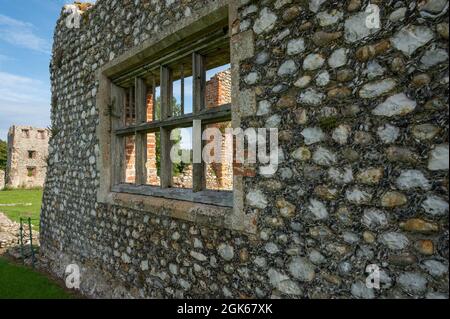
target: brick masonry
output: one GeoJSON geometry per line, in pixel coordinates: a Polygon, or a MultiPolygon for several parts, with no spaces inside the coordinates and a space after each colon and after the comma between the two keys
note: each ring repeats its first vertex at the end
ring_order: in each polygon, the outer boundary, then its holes
{"type": "Polygon", "coordinates": [[[226,1],[194,0],[114,1],[99,0],[84,15],[82,27],[76,30],[67,29],[63,14],[56,27],[51,68],[52,82],[52,125],[61,129],[51,140],[48,178],[44,194],[41,224],[41,249],[51,271],[63,278],[66,264],[77,263],[82,267],[81,289],[85,294],[98,297],[231,298],[448,298],[449,229],[448,224],[448,0],[373,2],[380,7],[381,29],[370,29],[365,25],[367,0],[312,0],[226,1]],[[253,216],[254,235],[228,228],[214,218],[217,208],[211,206],[208,218],[198,218],[198,208],[187,203],[153,199],[152,205],[145,205],[146,197],[129,204],[129,195],[117,194],[114,204],[99,202],[97,195],[102,182],[98,125],[106,110],[96,103],[101,83],[95,75],[98,70],[144,42],[226,4],[232,4],[238,11],[231,15],[232,83],[233,113],[241,119],[232,125],[243,127],[275,127],[279,129],[280,153],[284,160],[274,176],[261,176],[258,167],[238,167],[243,183],[234,191],[244,204],[235,206],[247,216],[253,216]],[[370,289],[365,284],[369,264],[380,268],[381,289],[370,289]]]}

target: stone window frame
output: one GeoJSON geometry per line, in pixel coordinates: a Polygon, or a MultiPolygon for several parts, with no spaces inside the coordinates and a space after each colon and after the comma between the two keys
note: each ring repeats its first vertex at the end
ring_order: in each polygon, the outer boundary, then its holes
{"type": "Polygon", "coordinates": [[[36,159],[37,155],[37,151],[33,150],[29,150],[27,151],[28,153],[28,159],[36,159]]]}
{"type": "Polygon", "coordinates": [[[206,5],[191,16],[165,28],[164,30],[118,57],[108,62],[96,72],[96,79],[98,86],[96,101],[99,113],[99,121],[96,132],[99,142],[99,150],[96,163],[100,178],[100,183],[97,194],[98,203],[128,208],[171,217],[206,225],[226,228],[253,235],[257,230],[257,215],[253,212],[245,212],[244,205],[243,176],[233,175],[232,207],[195,201],[195,197],[189,200],[164,196],[154,196],[161,194],[149,193],[139,190],[122,189],[115,187],[114,164],[115,149],[116,145],[112,98],[115,90],[112,81],[114,77],[153,58],[166,49],[183,40],[187,39],[228,18],[230,37],[232,93],[231,118],[232,128],[240,127],[241,115],[241,109],[256,108],[256,94],[252,91],[242,91],[239,86],[239,62],[254,56],[254,35],[252,31],[241,33],[233,32],[238,15],[239,0],[217,0],[206,5]]]}
{"type": "Polygon", "coordinates": [[[232,192],[227,191],[207,190],[206,185],[206,166],[203,160],[199,163],[193,163],[193,189],[183,188],[172,188],[172,163],[170,158],[172,143],[170,139],[171,131],[178,128],[193,127],[193,157],[202,159],[202,134],[207,125],[220,123],[231,120],[231,104],[224,104],[210,109],[206,109],[206,72],[208,68],[214,68],[221,65],[229,64],[229,37],[225,21],[223,25],[219,24],[212,27],[210,32],[195,37],[194,41],[190,41],[184,45],[178,42],[175,51],[170,51],[162,57],[148,63],[135,69],[131,68],[128,72],[112,78],[111,97],[111,106],[114,145],[112,151],[115,164],[112,170],[114,186],[113,191],[133,193],[185,200],[201,203],[232,207],[232,192]],[[184,103],[182,98],[181,105],[181,110],[183,114],[175,116],[173,110],[173,87],[174,79],[180,78],[182,92],[184,88],[184,74],[188,69],[182,65],[192,58],[193,88],[193,112],[188,114],[183,113],[184,103]],[[160,186],[147,184],[147,135],[160,132],[161,165],[160,170],[160,186]],[[124,161],[126,148],[125,139],[134,136],[135,152],[135,180],[131,183],[126,179],[124,161]],[[151,90],[153,97],[153,106],[156,106],[156,86],[161,88],[161,117],[156,119],[156,109],[152,107],[151,121],[147,112],[148,94],[151,90]],[[128,109],[133,114],[132,121],[127,122],[127,105],[134,105],[133,110],[128,109]],[[208,59],[203,53],[209,52],[208,59]]]}
{"type": "Polygon", "coordinates": [[[39,130],[38,129],[37,134],[38,139],[45,139],[46,137],[46,135],[45,130],[39,130]]]}
{"type": "Polygon", "coordinates": [[[37,168],[34,166],[27,166],[27,177],[29,178],[33,178],[37,176],[37,168]]]}
{"type": "Polygon", "coordinates": [[[28,129],[21,129],[22,137],[24,138],[28,138],[26,139],[30,138],[30,130],[28,129]]]}

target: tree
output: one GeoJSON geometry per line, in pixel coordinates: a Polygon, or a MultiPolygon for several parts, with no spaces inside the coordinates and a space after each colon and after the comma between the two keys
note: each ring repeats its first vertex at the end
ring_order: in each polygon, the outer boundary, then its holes
{"type": "Polygon", "coordinates": [[[6,169],[7,159],[7,143],[4,141],[0,140],[0,170],[4,170],[6,169]]]}

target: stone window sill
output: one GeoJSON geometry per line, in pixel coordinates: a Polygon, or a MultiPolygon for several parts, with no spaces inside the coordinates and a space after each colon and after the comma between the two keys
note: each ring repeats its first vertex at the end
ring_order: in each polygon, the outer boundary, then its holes
{"type": "MultiPolygon", "coordinates": [[[[229,207],[200,203],[187,200],[183,200],[161,197],[163,196],[144,195],[139,191],[139,187],[142,191],[143,186],[127,185],[117,185],[106,197],[103,203],[119,207],[127,208],[140,211],[154,215],[165,216],[192,222],[203,225],[221,228],[235,228],[230,223],[229,219],[233,217],[233,209],[229,207]],[[128,188],[127,192],[121,189],[118,188],[128,188]]],[[[147,187],[147,192],[154,187],[147,187]]],[[[171,196],[166,194],[166,197],[171,196]]],[[[225,200],[221,199],[222,203],[225,200]]],[[[188,190],[182,190],[187,192],[188,190]]],[[[170,197],[176,197],[176,195],[170,197]]]]}
{"type": "Polygon", "coordinates": [[[218,191],[206,190],[198,192],[194,192],[190,189],[174,188],[161,189],[160,187],[145,185],[121,184],[112,187],[112,192],[158,197],[168,199],[192,202],[195,203],[213,205],[225,207],[233,207],[233,192],[229,191],[218,191]]]}

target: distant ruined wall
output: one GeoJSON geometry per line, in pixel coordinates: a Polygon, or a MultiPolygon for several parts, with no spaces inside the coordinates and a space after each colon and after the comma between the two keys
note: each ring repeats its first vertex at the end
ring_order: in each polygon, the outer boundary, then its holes
{"type": "Polygon", "coordinates": [[[43,187],[45,181],[47,168],[48,147],[49,133],[47,129],[34,128],[29,126],[12,126],[8,133],[8,151],[6,181],[7,186],[14,188],[23,187],[27,188],[38,187],[43,187]]]}
{"type": "Polygon", "coordinates": [[[0,190],[4,189],[5,185],[5,176],[6,172],[2,170],[0,170],[0,190]]]}
{"type": "Polygon", "coordinates": [[[51,67],[52,91],[52,126],[60,130],[50,139],[50,157],[41,218],[41,251],[53,272],[62,278],[67,264],[81,265],[81,292],[93,297],[237,298],[448,298],[449,223],[448,192],[448,118],[448,1],[438,0],[410,1],[370,1],[380,7],[380,29],[366,27],[368,0],[238,0],[157,0],[117,1],[99,0],[85,13],[81,29],[67,29],[63,14],[56,26],[51,67]],[[99,85],[94,74],[99,68],[147,40],[229,2],[238,8],[238,14],[231,17],[233,86],[243,94],[232,96],[243,127],[278,127],[281,164],[274,175],[262,176],[257,165],[247,168],[240,191],[244,199],[244,213],[257,215],[255,235],[223,228],[213,217],[201,223],[194,218],[190,221],[170,216],[172,209],[187,207],[183,201],[164,207],[145,208],[136,203],[135,208],[99,203],[96,194],[100,184],[98,125],[101,111],[95,103],[99,85]],[[380,269],[380,290],[366,287],[367,269],[370,264],[380,269]],[[240,47],[232,45],[241,38],[240,47]]]}

